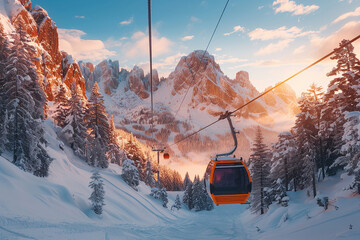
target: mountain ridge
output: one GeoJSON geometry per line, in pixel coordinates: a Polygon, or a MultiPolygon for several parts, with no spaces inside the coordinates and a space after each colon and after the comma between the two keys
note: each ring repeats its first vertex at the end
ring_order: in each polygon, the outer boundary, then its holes
{"type": "MultiPolygon", "coordinates": [[[[66,91],[70,92],[71,85],[75,82],[80,88],[84,99],[86,99],[94,83],[98,82],[101,91],[105,97],[105,101],[109,115],[114,115],[117,127],[132,133],[149,145],[160,143],[167,146],[191,132],[218,118],[220,114],[228,110],[233,110],[260,93],[252,84],[246,71],[238,71],[235,79],[228,78],[222,71],[214,56],[201,50],[196,50],[181,58],[174,70],[167,78],[160,78],[156,70],[153,71],[154,109],[154,127],[150,123],[150,87],[149,74],[145,75],[144,70],[135,65],[131,71],[120,68],[118,61],[104,60],[96,65],[84,61],[77,62],[68,53],[60,51],[58,31],[55,22],[51,19],[46,10],[38,6],[31,7],[31,0],[1,1],[0,22],[8,36],[15,29],[23,25],[30,36],[36,49],[34,65],[37,71],[42,88],[46,94],[48,101],[53,101],[60,85],[64,83],[66,91]],[[180,109],[180,103],[185,99],[180,109]]],[[[278,130],[274,130],[275,120],[279,115],[283,118],[295,116],[297,105],[295,92],[288,85],[284,85],[235,114],[234,119],[234,125],[241,132],[239,139],[243,146],[237,154],[248,156],[255,126],[260,124],[267,135],[268,145],[275,140],[278,130]]],[[[219,126],[205,131],[186,143],[182,143],[169,149],[175,155],[175,159],[180,159],[187,156],[189,152],[210,152],[226,150],[232,143],[226,123],[219,123],[219,126]]]]}

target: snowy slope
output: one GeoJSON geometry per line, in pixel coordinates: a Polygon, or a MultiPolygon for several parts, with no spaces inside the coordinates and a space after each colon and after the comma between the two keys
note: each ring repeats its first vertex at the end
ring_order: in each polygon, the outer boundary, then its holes
{"type": "Polygon", "coordinates": [[[320,198],[325,197],[329,197],[329,206],[327,210],[321,207],[316,204],[316,199],[307,196],[306,191],[296,192],[288,192],[290,199],[290,203],[289,207],[280,207],[275,204],[271,205],[269,211],[264,216],[256,217],[248,211],[244,212],[241,217],[243,224],[248,230],[250,240],[251,239],[324,239],[328,240],[333,239],[360,239],[360,196],[355,194],[349,190],[345,190],[353,180],[353,176],[349,176],[345,173],[330,177],[328,177],[318,185],[318,195],[320,198]],[[352,229],[349,228],[352,224],[352,229]],[[258,232],[257,226],[260,230],[258,232]]]}
{"type": "MultiPolygon", "coordinates": [[[[22,171],[1,156],[0,165],[0,189],[7,192],[0,197],[0,215],[2,220],[7,218],[36,219],[37,221],[56,222],[62,221],[91,223],[102,222],[100,223],[112,222],[134,224],[141,220],[142,224],[149,225],[156,224],[162,221],[174,219],[173,214],[169,211],[161,206],[161,204],[149,196],[150,189],[142,183],[139,188],[139,192],[134,191],[120,178],[121,168],[117,165],[110,164],[110,168],[101,170],[101,174],[104,178],[106,195],[106,205],[103,216],[99,218],[92,213],[88,199],[90,195],[91,191],[88,186],[93,168],[75,156],[70,148],[65,147],[64,151],[60,150],[58,141],[50,121],[46,121],[46,137],[49,142],[48,149],[49,155],[55,159],[50,166],[49,178],[39,178],[22,171]]],[[[169,206],[173,203],[170,201],[169,206]]]]}
{"type": "Polygon", "coordinates": [[[328,196],[330,200],[330,205],[327,211],[317,205],[315,200],[307,196],[305,191],[295,193],[289,192],[290,200],[289,207],[285,208],[273,204],[267,214],[261,216],[257,216],[250,213],[246,205],[233,205],[217,206],[213,211],[193,212],[188,211],[185,206],[178,211],[171,211],[170,207],[174,202],[177,193],[182,197],[183,192],[169,192],[169,198],[168,209],[162,207],[161,203],[149,196],[150,189],[141,182],[138,192],[129,187],[120,177],[121,167],[110,164],[109,169],[100,170],[104,179],[106,195],[103,216],[97,216],[92,212],[88,198],[91,192],[88,186],[92,168],[72,154],[72,150],[65,146],[64,151],[59,148],[59,144],[52,122],[47,119],[46,126],[49,153],[54,159],[50,167],[49,178],[38,178],[19,169],[3,157],[0,157],[0,234],[0,240],[27,239],[95,239],[234,239],[359,239],[360,231],[360,197],[345,189],[350,183],[353,177],[344,174],[326,178],[318,187],[319,196],[328,196]],[[348,229],[351,223],[353,229],[348,229]]]}

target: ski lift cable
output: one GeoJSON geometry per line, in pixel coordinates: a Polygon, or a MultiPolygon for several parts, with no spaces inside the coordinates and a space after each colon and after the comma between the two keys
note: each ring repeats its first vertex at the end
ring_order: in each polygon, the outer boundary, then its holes
{"type": "Polygon", "coordinates": [[[342,45],[316,61],[307,66],[291,76],[284,80],[278,83],[273,87],[270,88],[262,93],[256,97],[247,102],[241,106],[232,111],[226,111],[224,114],[220,115],[219,119],[207,125],[192,133],[177,141],[170,145],[170,147],[183,141],[202,131],[207,128],[213,125],[222,120],[227,118],[227,116],[231,115],[236,112],[242,109],[263,96],[277,88],[298,75],[312,67],[321,62],[336,52],[350,44],[360,38],[360,34],[359,34],[351,40],[342,45]]]}
{"type": "MultiPolygon", "coordinates": [[[[229,0],[227,0],[227,1],[218,20],[213,32],[208,43],[204,52],[201,57],[200,61],[201,63],[208,49],[213,38],[221,20],[223,16],[229,2],[229,0]]],[[[174,116],[174,119],[176,119],[176,117],[187,95],[189,91],[191,84],[195,81],[195,77],[200,68],[200,66],[194,74],[189,65],[189,69],[190,71],[192,76],[192,80],[188,87],[182,100],[174,116]]]]}
{"type": "MultiPolygon", "coordinates": [[[[151,128],[153,128],[153,122],[154,124],[153,117],[153,87],[152,70],[152,46],[151,23],[151,0],[148,0],[148,22],[149,40],[149,50],[150,68],[150,85],[151,103],[151,128]]],[[[152,129],[151,131],[153,132],[152,129]]]]}

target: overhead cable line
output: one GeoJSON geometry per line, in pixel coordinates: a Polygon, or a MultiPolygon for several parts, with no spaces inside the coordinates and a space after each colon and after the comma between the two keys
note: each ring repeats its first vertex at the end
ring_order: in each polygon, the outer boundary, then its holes
{"type": "Polygon", "coordinates": [[[314,62],[299,71],[286,79],[278,83],[273,87],[270,88],[262,93],[256,97],[247,102],[241,106],[232,111],[226,111],[224,114],[220,115],[219,119],[207,125],[192,133],[177,141],[170,145],[171,146],[172,146],[181,142],[189,138],[203,130],[226,118],[228,116],[242,109],[271,91],[285,83],[296,76],[317,64],[324,60],[336,52],[350,44],[360,38],[360,34],[354,38],[346,43],[335,49],[331,52],[314,62]]]}
{"type": "MultiPolygon", "coordinates": [[[[200,60],[200,64],[201,63],[208,49],[213,38],[221,20],[223,16],[229,2],[229,0],[227,0],[227,1],[218,20],[213,32],[208,43],[204,52],[200,60]]],[[[191,86],[191,85],[195,80],[196,73],[199,71],[200,67],[200,65],[198,69],[194,74],[189,65],[190,72],[192,76],[192,80],[188,87],[182,100],[174,116],[174,119],[176,119],[176,117],[187,95],[191,86]]]]}
{"type": "Polygon", "coordinates": [[[153,87],[152,70],[152,42],[151,25],[151,0],[148,0],[148,16],[149,40],[149,49],[150,67],[150,83],[151,101],[151,128],[153,128],[153,107],[153,87]]]}

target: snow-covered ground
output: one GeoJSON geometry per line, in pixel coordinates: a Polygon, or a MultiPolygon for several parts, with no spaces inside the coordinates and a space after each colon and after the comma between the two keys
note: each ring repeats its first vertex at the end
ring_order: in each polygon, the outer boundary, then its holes
{"type": "Polygon", "coordinates": [[[101,170],[105,185],[105,203],[103,215],[99,217],[91,211],[91,207],[88,198],[92,192],[88,186],[90,179],[92,168],[81,160],[74,156],[71,149],[65,146],[64,151],[59,148],[59,141],[56,137],[52,121],[46,121],[47,139],[49,143],[48,148],[51,156],[55,159],[51,165],[49,178],[39,178],[20,170],[4,158],[0,157],[0,240],[15,239],[67,239],[201,239],[360,239],[360,197],[342,189],[348,186],[352,179],[344,174],[328,178],[319,185],[319,193],[323,196],[329,196],[330,205],[327,211],[317,205],[315,200],[306,196],[306,192],[290,193],[290,205],[286,208],[272,205],[268,213],[260,217],[250,213],[246,205],[233,205],[217,206],[213,211],[193,212],[188,211],[184,205],[179,211],[170,209],[178,193],[181,197],[182,192],[169,192],[169,198],[168,209],[162,207],[161,203],[149,196],[150,189],[141,182],[138,192],[129,187],[120,177],[121,167],[111,164],[108,169],[101,170]]]}

